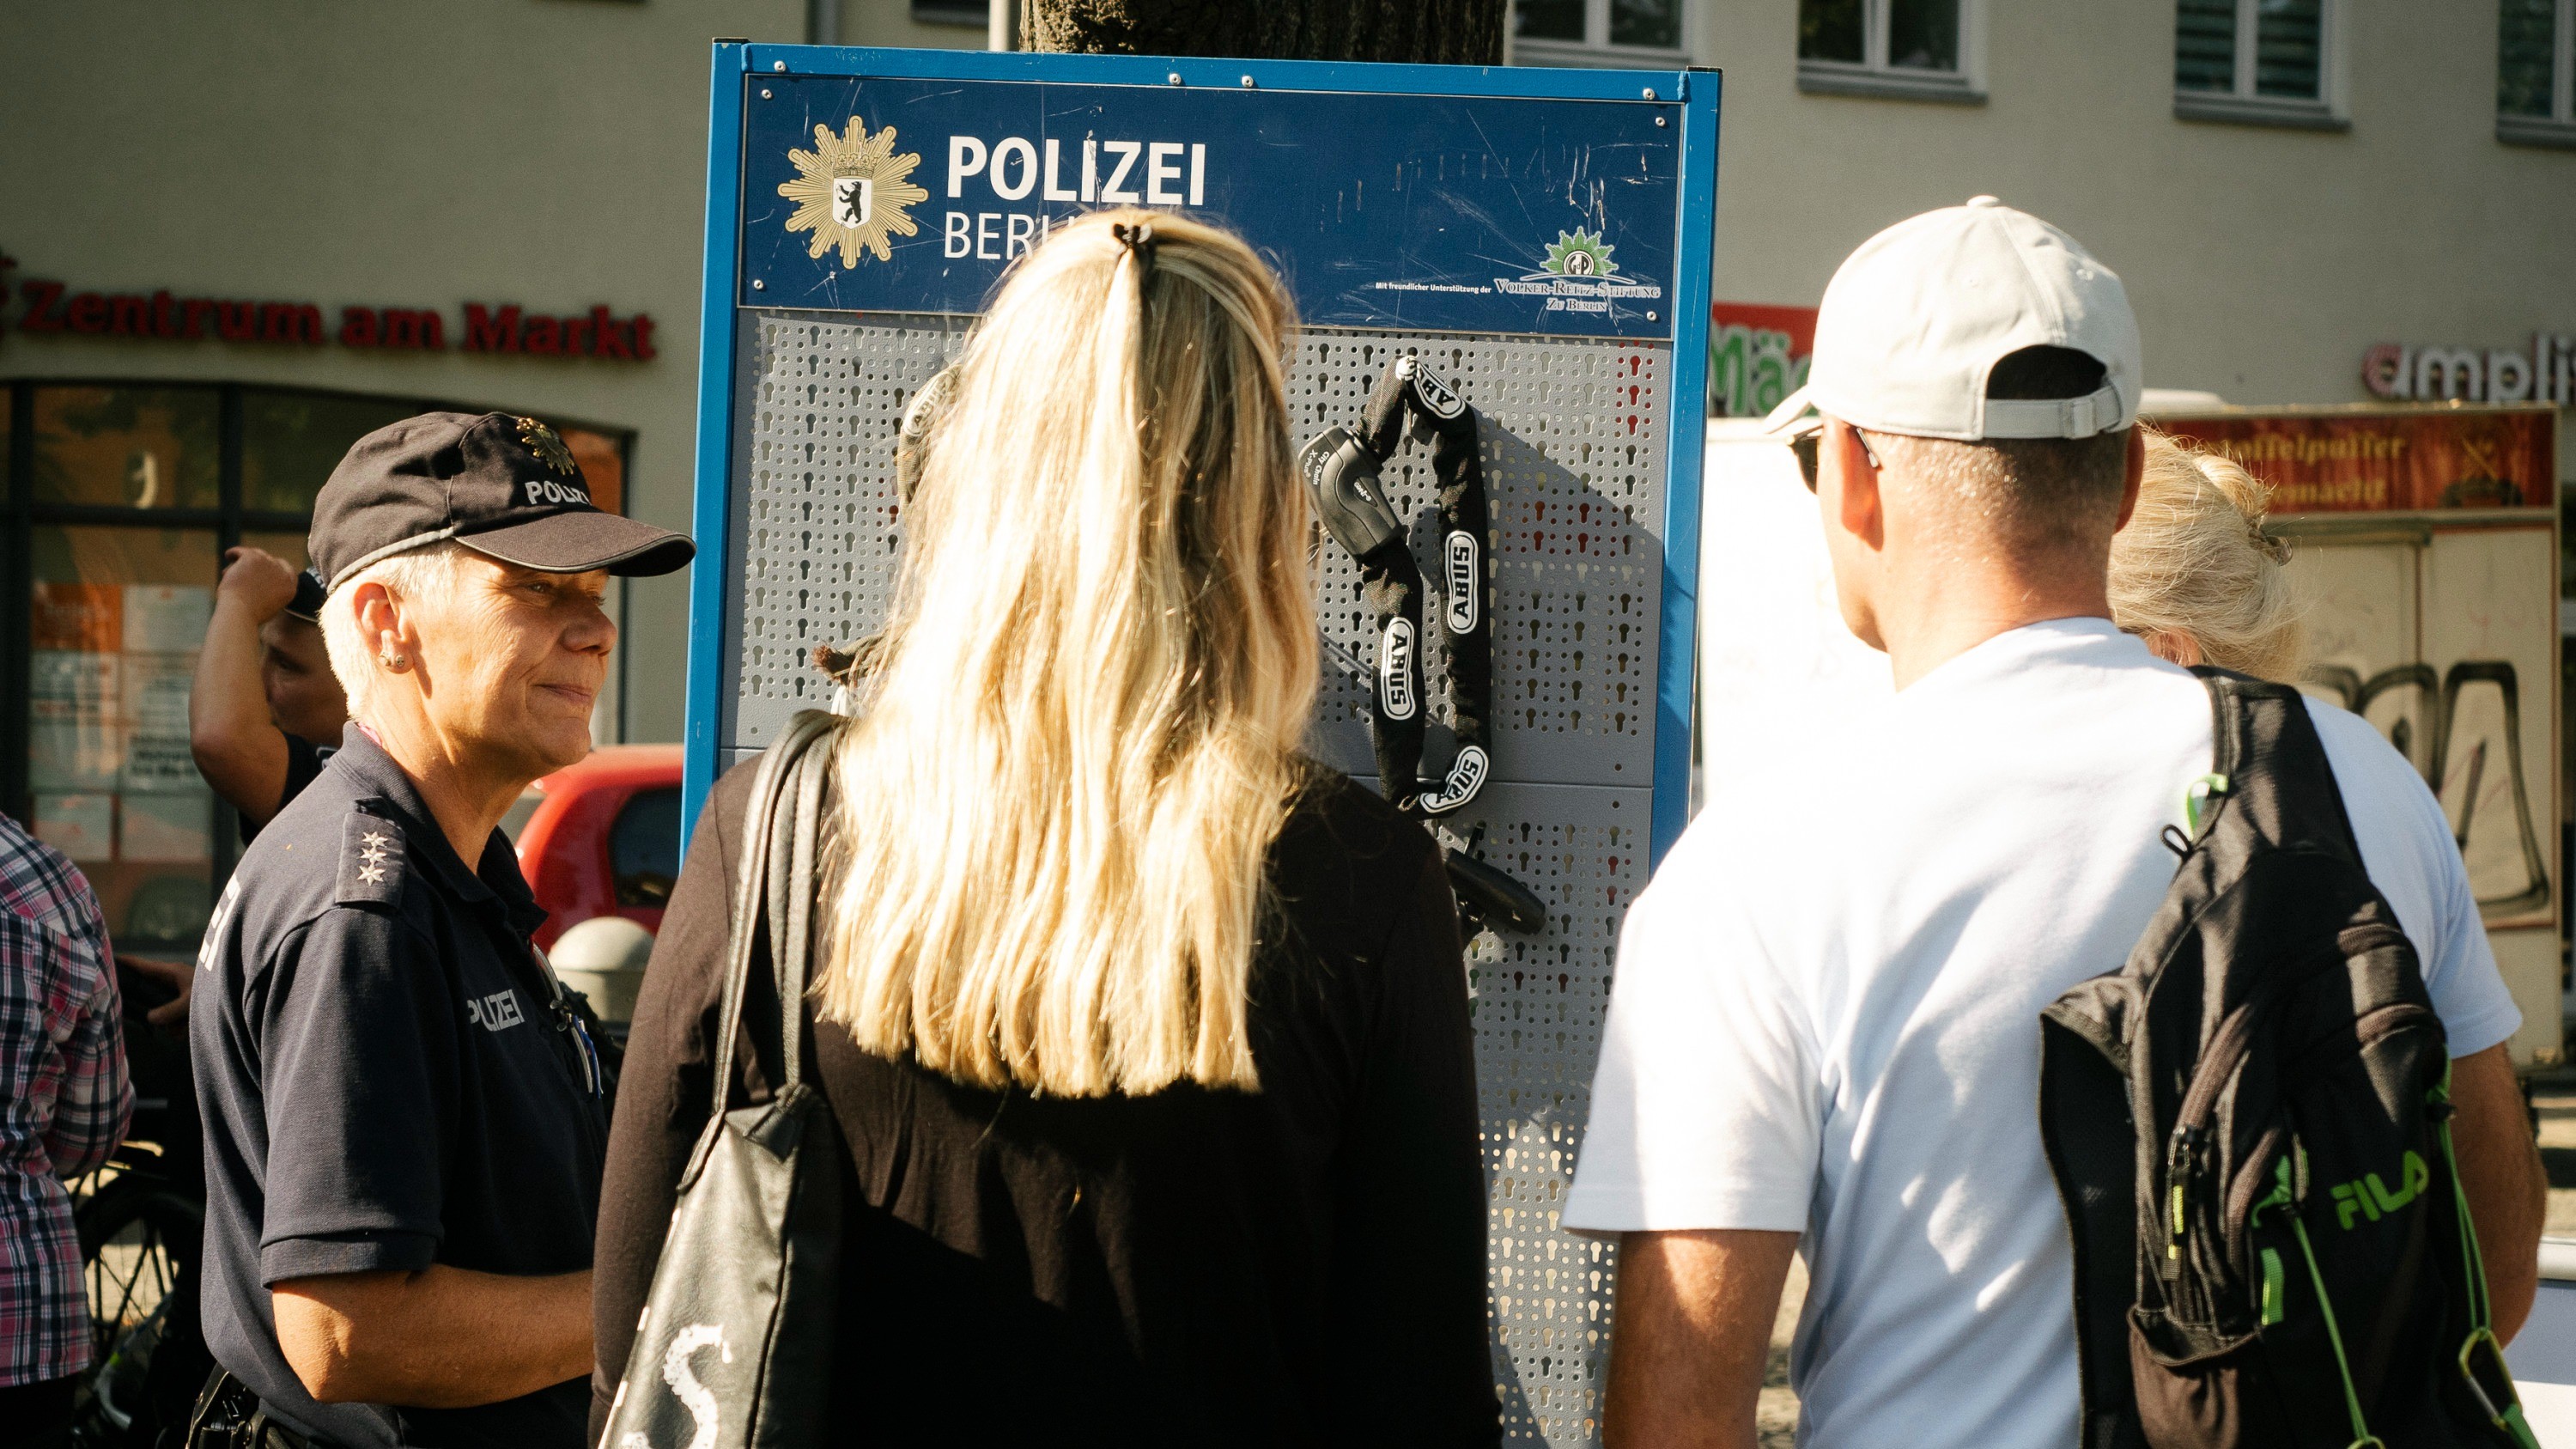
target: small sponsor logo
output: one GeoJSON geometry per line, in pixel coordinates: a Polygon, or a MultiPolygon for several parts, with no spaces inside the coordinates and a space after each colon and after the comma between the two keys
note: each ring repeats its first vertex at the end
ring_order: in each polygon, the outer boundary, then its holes
{"type": "Polygon", "coordinates": [[[1463,636],[1472,633],[1478,625],[1481,590],[1478,543],[1473,533],[1455,529],[1446,536],[1445,549],[1446,575],[1445,622],[1450,635],[1463,636]]]}
{"type": "Polygon", "coordinates": [[[1440,788],[1423,794],[1419,802],[1426,813],[1436,815],[1455,810],[1472,800],[1485,782],[1490,770],[1489,756],[1482,747],[1470,744],[1461,746],[1446,779],[1440,788]]]}
{"type": "Polygon", "coordinates": [[[1612,258],[1617,245],[1606,242],[1603,233],[1578,229],[1560,232],[1558,239],[1547,245],[1539,267],[1516,278],[1495,277],[1494,289],[1505,295],[1544,298],[1544,310],[1606,314],[1619,302],[1660,300],[1664,294],[1661,284],[1621,274],[1612,258]]]}
{"type": "Polygon", "coordinates": [[[1442,419],[1453,419],[1461,415],[1465,408],[1463,398],[1430,366],[1420,361],[1418,356],[1409,354],[1398,361],[1399,373],[1412,381],[1418,395],[1426,407],[1442,419]]]}
{"type": "Polygon", "coordinates": [[[1578,230],[1560,232],[1559,239],[1548,245],[1539,271],[1527,274],[1526,279],[1536,280],[1550,276],[1615,280],[1620,276],[1612,259],[1616,246],[1605,242],[1601,233],[1578,230]]]}
{"type": "Polygon", "coordinates": [[[1419,706],[1413,683],[1416,640],[1414,624],[1406,618],[1396,617],[1388,621],[1381,639],[1378,663],[1380,709],[1388,719],[1401,721],[1413,718],[1419,706]]]}
{"type": "Polygon", "coordinates": [[[514,990],[505,989],[479,998],[467,998],[465,1005],[469,1020],[491,1032],[498,1032],[523,1023],[524,1017],[514,990]]]}

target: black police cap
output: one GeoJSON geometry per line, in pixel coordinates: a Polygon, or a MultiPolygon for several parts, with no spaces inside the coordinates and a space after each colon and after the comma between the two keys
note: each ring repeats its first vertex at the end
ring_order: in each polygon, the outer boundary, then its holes
{"type": "Polygon", "coordinates": [[[308,549],[314,572],[327,590],[378,559],[449,538],[491,558],[546,572],[606,571],[616,575],[643,576],[669,573],[691,562],[695,546],[686,536],[596,508],[575,458],[552,428],[536,419],[505,414],[423,413],[375,431],[355,443],[317,495],[308,549]]]}
{"type": "Polygon", "coordinates": [[[306,622],[318,625],[327,594],[316,571],[309,567],[297,575],[295,593],[283,612],[306,622]]]}

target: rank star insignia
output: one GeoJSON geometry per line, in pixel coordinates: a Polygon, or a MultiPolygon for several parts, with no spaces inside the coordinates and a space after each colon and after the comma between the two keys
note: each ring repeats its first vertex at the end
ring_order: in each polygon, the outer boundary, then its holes
{"type": "Polygon", "coordinates": [[[361,838],[369,851],[380,851],[390,838],[387,834],[380,832],[367,832],[361,838]]]}
{"type": "Polygon", "coordinates": [[[385,875],[384,869],[379,865],[370,863],[361,867],[358,873],[360,879],[369,884],[381,883],[385,875]]]}
{"type": "Polygon", "coordinates": [[[863,249],[882,262],[891,260],[889,234],[912,236],[919,231],[907,208],[928,198],[928,191],[907,179],[922,159],[917,153],[891,154],[897,130],[889,124],[871,137],[860,118],[852,116],[843,135],[821,124],[814,128],[816,151],[791,150],[788,157],[801,174],[777,187],[778,194],[799,204],[784,225],[789,232],[812,232],[807,254],[818,259],[837,246],[844,270],[856,269],[863,249]]]}

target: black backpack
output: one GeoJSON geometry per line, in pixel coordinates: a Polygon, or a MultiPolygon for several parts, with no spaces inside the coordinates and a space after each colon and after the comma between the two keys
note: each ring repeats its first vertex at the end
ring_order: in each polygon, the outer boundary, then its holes
{"type": "Polygon", "coordinates": [[[2082,1449],[2271,1449],[2480,1445],[2536,1449],[2489,1326],[2485,1278],[2451,1149],[2448,1048],[2411,944],[2364,869],[2339,790],[2301,695],[2293,689],[2202,668],[2216,716],[2213,770],[2190,790],[2191,837],[2166,831],[2181,860],[2165,901],[2123,968],[2073,987],[2042,1013],[2041,1129],[2072,1233],[2083,1400],[2082,1449]]]}

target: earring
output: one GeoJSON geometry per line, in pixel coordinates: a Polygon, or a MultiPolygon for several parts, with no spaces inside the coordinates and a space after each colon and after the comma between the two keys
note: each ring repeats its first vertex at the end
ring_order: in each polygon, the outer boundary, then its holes
{"type": "Polygon", "coordinates": [[[380,655],[380,662],[385,669],[394,672],[403,672],[409,668],[410,662],[406,655],[389,651],[380,655]]]}

